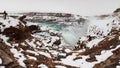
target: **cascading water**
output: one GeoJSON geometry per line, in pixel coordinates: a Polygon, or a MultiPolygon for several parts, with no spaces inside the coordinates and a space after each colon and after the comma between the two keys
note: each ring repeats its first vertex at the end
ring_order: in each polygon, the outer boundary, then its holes
{"type": "Polygon", "coordinates": [[[74,44],[75,46],[78,41],[80,37],[85,35],[87,31],[88,23],[87,22],[83,24],[82,25],[74,23],[73,24],[73,25],[67,27],[62,30],[61,29],[62,36],[65,42],[69,44],[71,46],[69,47],[74,47],[74,44]]]}
{"type": "Polygon", "coordinates": [[[66,47],[74,47],[74,44],[75,46],[81,36],[85,35],[86,31],[87,33],[87,29],[88,25],[87,22],[82,23],[84,24],[79,24],[76,22],[73,23],[68,25],[68,24],[63,23],[59,24],[61,23],[41,23],[38,25],[47,26],[53,30],[58,31],[60,32],[62,37],[66,44],[67,43],[69,45],[66,47]]]}

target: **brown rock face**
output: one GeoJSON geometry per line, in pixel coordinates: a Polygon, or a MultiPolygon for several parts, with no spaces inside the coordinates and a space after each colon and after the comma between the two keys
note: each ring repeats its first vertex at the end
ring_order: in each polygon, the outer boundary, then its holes
{"type": "Polygon", "coordinates": [[[118,50],[113,51],[113,55],[109,57],[109,58],[102,62],[95,65],[93,68],[116,68],[117,65],[120,65],[119,63],[120,57],[120,48],[116,49],[118,50]]]}
{"type": "Polygon", "coordinates": [[[25,33],[21,30],[17,28],[13,27],[8,27],[10,28],[6,28],[3,32],[3,34],[7,36],[8,37],[10,37],[9,41],[16,41],[16,42],[24,40],[27,38],[27,34],[26,36],[25,33]]]}
{"type": "Polygon", "coordinates": [[[20,17],[19,20],[25,24],[26,24],[25,18],[27,17],[24,15],[20,17]]]}
{"type": "Polygon", "coordinates": [[[40,30],[39,26],[33,25],[29,26],[28,25],[28,30],[32,33],[40,32],[40,30]]]}
{"type": "Polygon", "coordinates": [[[99,53],[103,50],[108,50],[113,49],[110,47],[114,47],[115,48],[119,43],[120,45],[120,41],[118,37],[120,36],[118,35],[111,35],[115,37],[111,39],[110,40],[109,36],[105,38],[105,39],[98,43],[98,45],[90,49],[88,49],[82,53],[80,54],[86,55],[90,55],[94,53],[94,55],[101,54],[99,53]]]}
{"type": "Polygon", "coordinates": [[[13,56],[13,55],[10,51],[10,47],[1,42],[0,45],[0,57],[2,60],[2,64],[0,64],[0,66],[5,66],[5,68],[24,68],[18,65],[20,64],[18,64],[13,56]]]}
{"type": "Polygon", "coordinates": [[[60,45],[61,44],[61,40],[59,39],[57,40],[54,42],[53,41],[53,45],[60,45]]]}
{"type": "Polygon", "coordinates": [[[120,12],[120,8],[119,8],[115,10],[114,13],[120,12]]]}

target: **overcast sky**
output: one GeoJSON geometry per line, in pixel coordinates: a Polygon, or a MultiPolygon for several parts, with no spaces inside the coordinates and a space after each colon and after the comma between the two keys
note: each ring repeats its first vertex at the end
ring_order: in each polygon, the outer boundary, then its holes
{"type": "Polygon", "coordinates": [[[99,15],[101,14],[112,13],[116,8],[120,7],[120,0],[0,0],[0,11],[6,10],[7,11],[23,12],[23,11],[27,12],[25,11],[31,11],[46,12],[61,12],[78,14],[83,15],[97,15],[95,14],[99,15]]]}

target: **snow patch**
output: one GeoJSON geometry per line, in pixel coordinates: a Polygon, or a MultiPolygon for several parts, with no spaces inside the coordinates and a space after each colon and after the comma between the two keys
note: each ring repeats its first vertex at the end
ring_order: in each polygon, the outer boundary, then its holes
{"type": "Polygon", "coordinates": [[[0,34],[0,38],[4,40],[3,41],[7,44],[5,45],[11,46],[11,44],[6,41],[10,38],[8,37],[7,37],[4,35],[0,34]]]}
{"type": "Polygon", "coordinates": [[[45,56],[49,58],[51,58],[50,54],[49,53],[41,52],[43,51],[38,51],[38,53],[45,56]]]}
{"type": "Polygon", "coordinates": [[[18,58],[18,62],[21,66],[26,67],[25,63],[23,61],[26,59],[23,54],[16,50],[17,49],[11,48],[10,51],[14,54],[14,58],[15,56],[17,60],[18,58]]]}
{"type": "Polygon", "coordinates": [[[66,54],[67,53],[71,52],[71,50],[69,49],[65,49],[66,54]]]}
{"type": "Polygon", "coordinates": [[[75,53],[74,55],[67,56],[65,59],[61,59],[61,62],[64,64],[68,64],[66,65],[70,64],[68,65],[79,67],[79,63],[78,63],[72,60],[76,57],[75,53]]]}
{"type": "Polygon", "coordinates": [[[95,39],[89,42],[88,42],[87,46],[91,48],[96,45],[105,38],[98,38],[100,39],[95,39]]]}
{"type": "Polygon", "coordinates": [[[39,67],[37,68],[49,68],[45,65],[43,64],[41,64],[37,66],[39,67]]]}
{"type": "Polygon", "coordinates": [[[2,64],[2,59],[0,57],[0,64],[2,64]]]}
{"type": "Polygon", "coordinates": [[[65,68],[67,67],[57,65],[54,67],[59,68],[65,68]]]}
{"type": "Polygon", "coordinates": [[[36,55],[39,55],[37,52],[29,50],[26,50],[26,52],[32,53],[36,55]]]}
{"type": "Polygon", "coordinates": [[[10,18],[5,20],[0,18],[0,23],[1,21],[2,25],[0,25],[1,29],[2,32],[5,28],[9,28],[11,26],[15,27],[19,24],[19,20],[11,18],[12,17],[8,17],[10,18]],[[1,26],[4,25],[6,26],[1,26]]]}
{"type": "Polygon", "coordinates": [[[116,66],[116,68],[120,68],[120,66],[116,66]]]}
{"type": "Polygon", "coordinates": [[[5,68],[5,66],[0,66],[0,68],[5,68]]]}
{"type": "Polygon", "coordinates": [[[27,55],[29,59],[36,60],[38,59],[32,56],[27,55]]]}

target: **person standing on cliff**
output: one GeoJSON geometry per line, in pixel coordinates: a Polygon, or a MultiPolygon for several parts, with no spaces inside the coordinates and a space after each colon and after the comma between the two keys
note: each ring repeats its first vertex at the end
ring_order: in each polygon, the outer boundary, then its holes
{"type": "Polygon", "coordinates": [[[6,19],[7,15],[8,15],[6,11],[3,12],[4,16],[4,19],[6,19]]]}

